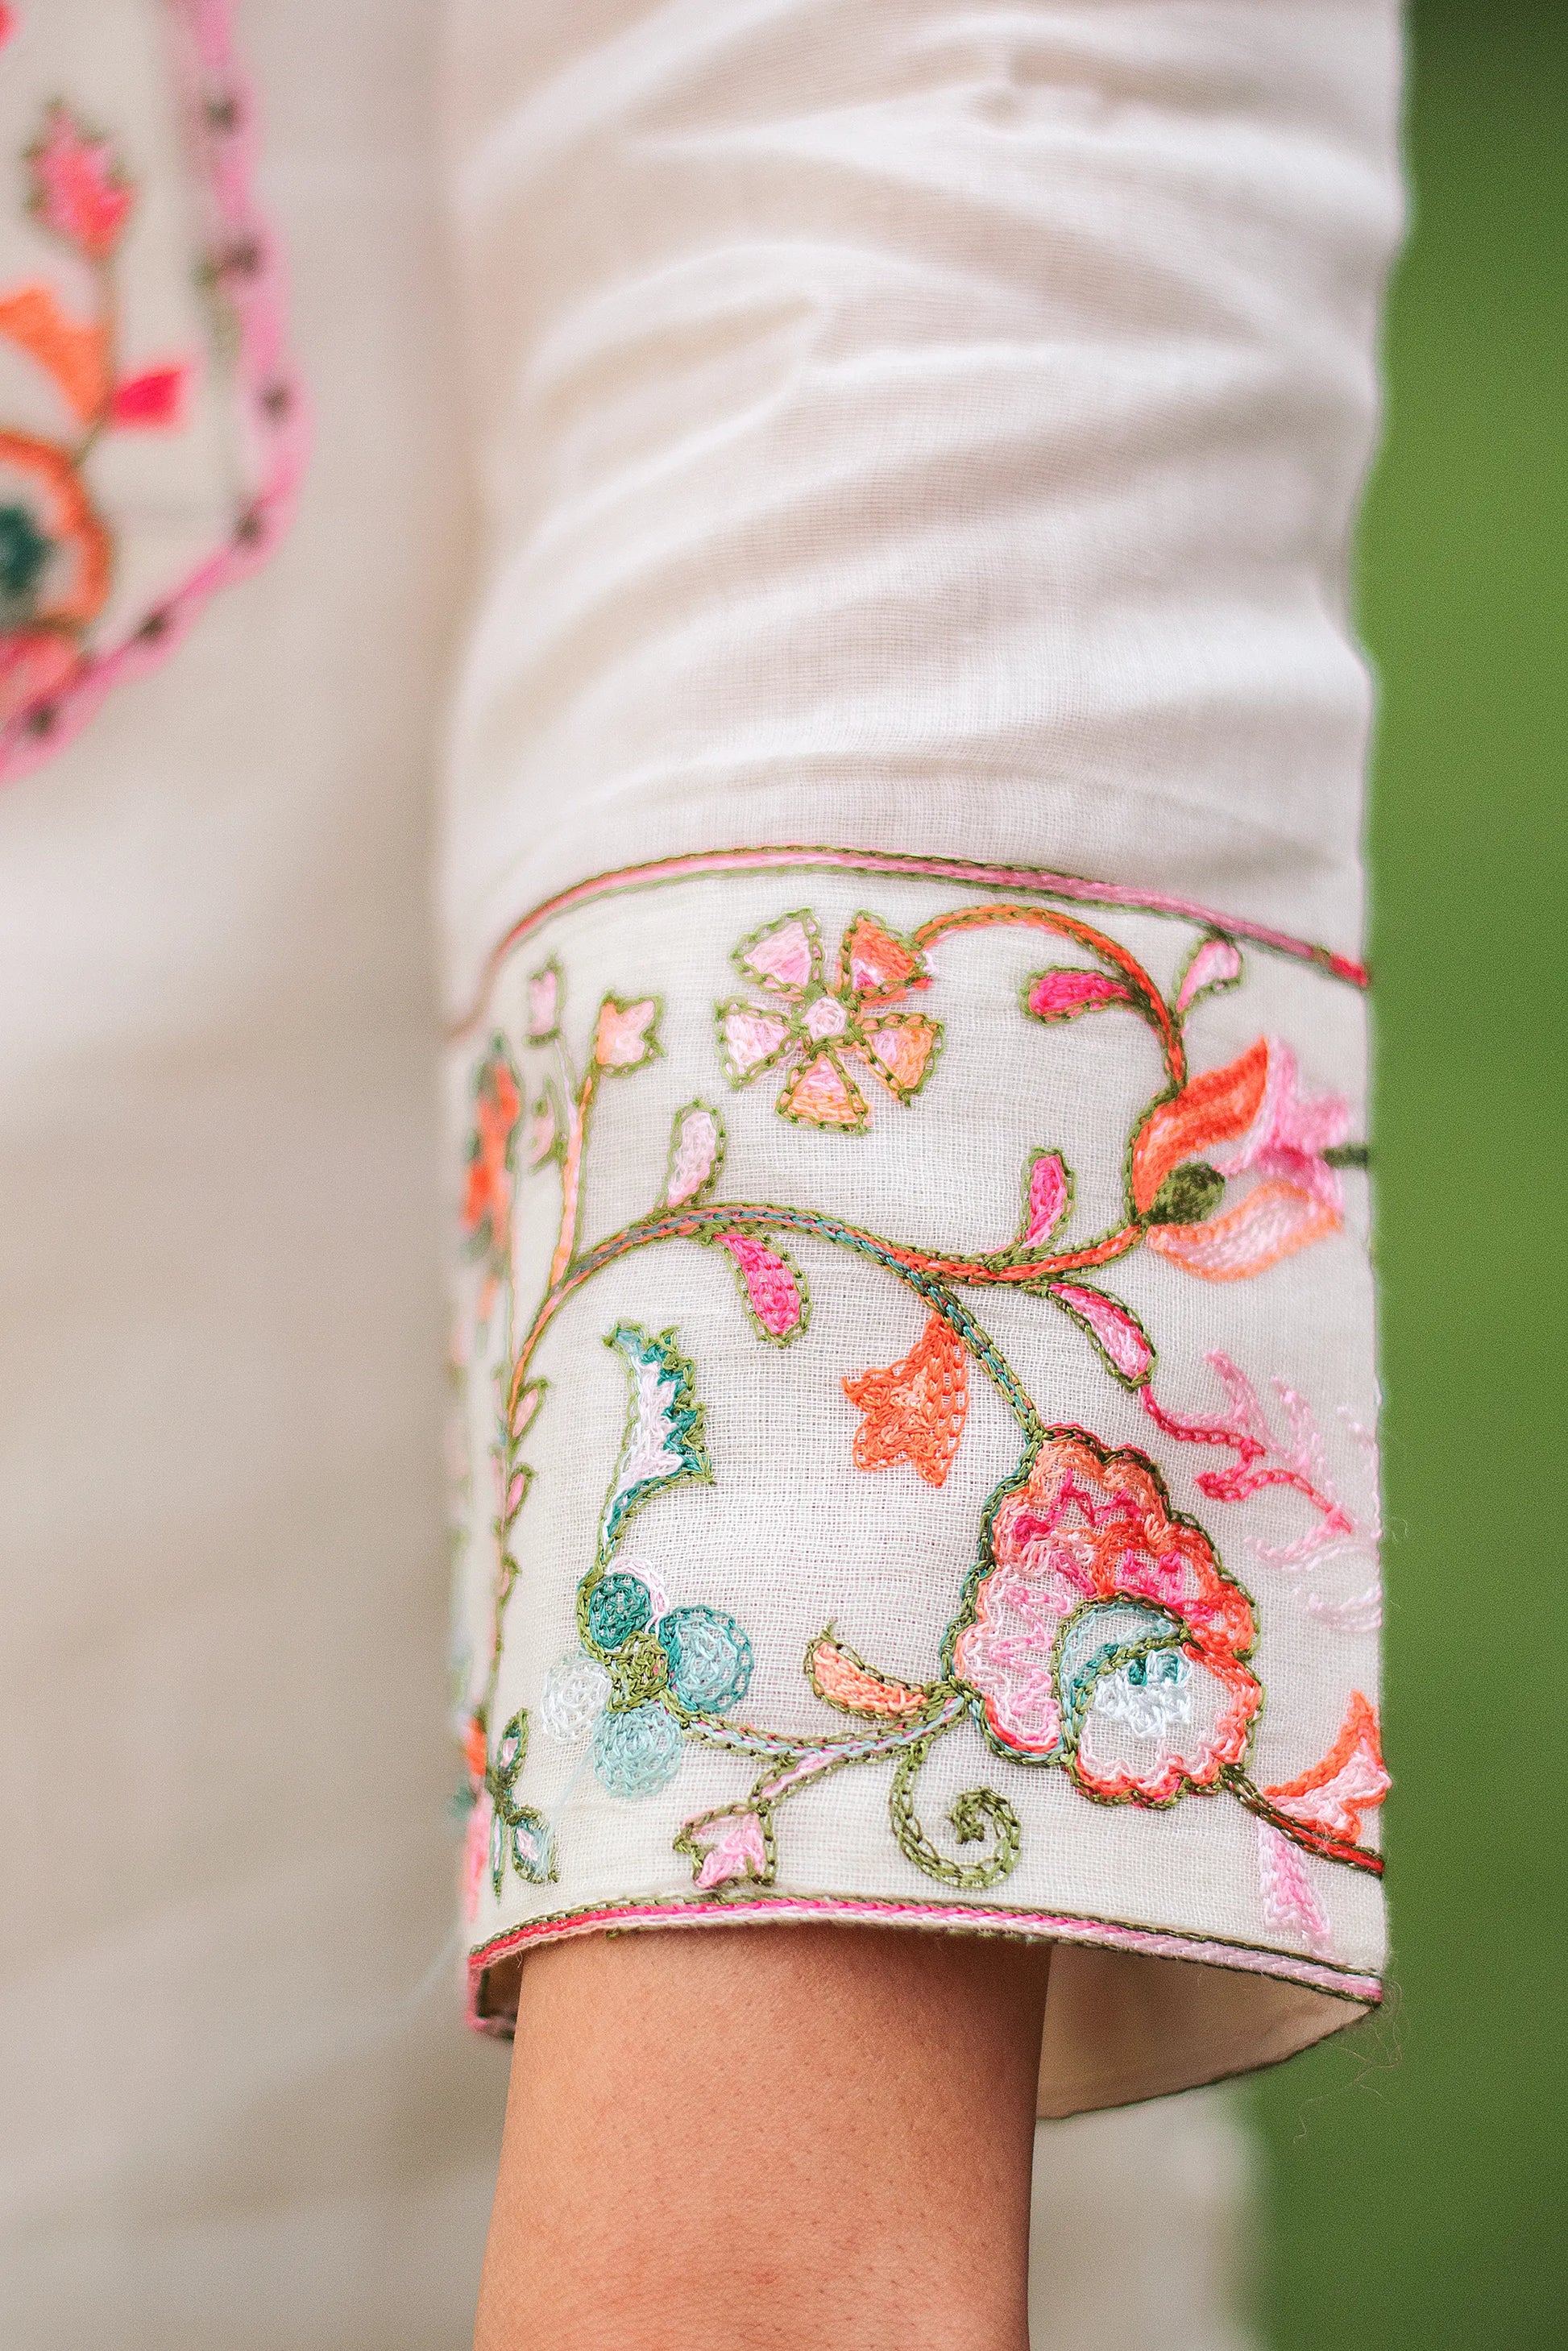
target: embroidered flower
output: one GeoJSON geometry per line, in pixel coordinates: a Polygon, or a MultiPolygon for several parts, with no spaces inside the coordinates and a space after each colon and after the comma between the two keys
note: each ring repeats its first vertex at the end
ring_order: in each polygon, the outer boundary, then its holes
{"type": "Polygon", "coordinates": [[[66,105],[57,101],[48,109],[40,138],[26,152],[29,171],[29,207],[42,225],[77,247],[89,260],[101,263],[114,251],[135,198],[110,141],[91,136],[66,105]]]}
{"type": "Polygon", "coordinates": [[[1340,1731],[1329,1752],[1314,1766],[1289,1782],[1264,1788],[1263,1794],[1278,1811],[1313,1834],[1330,1841],[1358,1842],[1362,1833],[1362,1813],[1380,1806],[1393,1782],[1382,1758],[1378,1712],[1363,1692],[1354,1691],[1340,1731]]]}
{"type": "Polygon", "coordinates": [[[713,1892],[729,1885],[770,1884],[775,1871],[770,1825],[763,1813],[744,1805],[701,1816],[686,1823],[674,1841],[674,1850],[687,1855],[695,1865],[695,1885],[700,1891],[713,1892]]]}
{"type": "Polygon", "coordinates": [[[656,1033],[656,1024],[661,1007],[659,998],[652,998],[628,1002],[608,994],[601,1003],[596,1025],[593,1047],[593,1061],[601,1071],[618,1072],[630,1071],[660,1054],[661,1050],[656,1033]]]}
{"type": "Polygon", "coordinates": [[[1147,1246],[1187,1272],[1215,1282],[1247,1279],[1341,1228],[1343,1191],[1333,1157],[1349,1132],[1349,1105],[1339,1095],[1298,1099],[1295,1056],[1280,1040],[1259,1040],[1237,1061],[1193,1079],[1175,1098],[1155,1107],[1134,1143],[1130,1172],[1134,1206],[1147,1224],[1147,1246]],[[1262,1178],[1226,1212],[1215,1216],[1228,1180],[1251,1175],[1262,1178]],[[1209,1160],[1205,1156],[1217,1143],[1242,1144],[1230,1158],[1209,1160]]]}
{"type": "Polygon", "coordinates": [[[95,616],[109,592],[111,557],[110,538],[68,455],[50,442],[0,430],[0,627],[6,632],[33,625],[78,627],[95,616]]]}
{"type": "Polygon", "coordinates": [[[928,1077],[944,1034],[940,1024],[917,1012],[890,1009],[913,990],[930,984],[921,951],[866,912],[856,914],[847,926],[830,973],[816,917],[803,909],[784,916],[743,940],[733,957],[743,976],[764,990],[764,1003],[732,998],[715,1007],[721,1059],[731,1084],[743,1087],[768,1068],[789,1073],[775,1105],[779,1114],[803,1124],[844,1132],[864,1132],[871,1113],[857,1079],[871,1075],[899,1101],[909,1102],[928,1077]]]}
{"type": "Polygon", "coordinates": [[[1156,1469],[1136,1451],[1108,1452],[1080,1430],[1061,1430],[1046,1437],[1024,1483],[1005,1495],[990,1523],[990,1557],[954,1648],[953,1675],[980,1696],[987,1731],[1001,1750],[1017,1758],[1062,1763],[1082,1791],[1101,1800],[1166,1804],[1189,1789],[1208,1789],[1244,1757],[1263,1690],[1244,1662],[1256,1630],[1249,1599],[1221,1570],[1203,1530],[1172,1513],[1156,1469]]]}
{"type": "Polygon", "coordinates": [[[462,1229],[476,1254],[495,1259],[503,1258],[508,1249],[511,1218],[514,1137],[521,1115],[522,1099],[516,1072],[503,1040],[497,1037],[476,1081],[476,1123],[469,1144],[467,1172],[461,1213],[462,1229]]]}
{"type": "Polygon", "coordinates": [[[958,1447],[967,1411],[967,1353],[944,1316],[932,1315],[914,1349],[892,1366],[842,1377],[845,1396],[865,1415],[853,1440],[853,1460],[858,1468],[873,1472],[907,1460],[925,1482],[936,1488],[944,1484],[958,1447]]]}

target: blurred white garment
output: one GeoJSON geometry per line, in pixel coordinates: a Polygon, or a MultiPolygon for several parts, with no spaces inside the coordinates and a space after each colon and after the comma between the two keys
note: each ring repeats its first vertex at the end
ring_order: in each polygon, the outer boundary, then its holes
{"type": "MultiPolygon", "coordinates": [[[[448,370],[452,329],[434,122],[443,0],[242,0],[237,34],[260,99],[263,198],[287,250],[292,346],[313,413],[314,450],[290,537],[262,570],[214,601],[162,667],[118,686],[76,739],[0,797],[0,1282],[7,1364],[0,1450],[5,1903],[0,1963],[0,2344],[17,2351],[455,2351],[467,2340],[504,2095],[504,2056],[462,2032],[455,1991],[439,1436],[444,1391],[431,893],[434,747],[464,604],[469,453],[448,370]]],[[[1341,634],[1338,541],[1371,418],[1364,347],[1392,202],[1385,167],[1344,173],[1308,108],[1286,123],[1308,216],[1345,225],[1344,337],[1287,318],[1320,457],[1297,484],[1300,549],[1280,653],[1231,696],[1226,627],[1163,627],[1212,488],[1179,478],[1193,432],[1175,394],[1155,474],[1118,491],[1116,451],[1032,456],[1042,487],[1087,465],[1104,499],[1172,507],[1169,549],[1118,596],[1148,657],[1129,735],[1097,716],[1093,628],[1071,643],[1083,575],[1065,549],[1051,626],[1020,643],[1012,698],[954,714],[932,610],[969,637],[988,622],[986,580],[944,571],[936,527],[918,556],[929,590],[880,643],[909,719],[894,761],[866,755],[889,707],[850,695],[814,632],[786,648],[788,669],[820,683],[831,787],[853,771],[867,824],[897,814],[934,845],[999,853],[1019,836],[1005,794],[1039,747],[1124,806],[1090,823],[1081,796],[1051,800],[1066,862],[1135,871],[1150,811],[1172,827],[1159,871],[1239,910],[1354,947],[1354,795],[1365,687],[1341,634]],[[1273,819],[1285,802],[1300,861],[1281,878],[1273,819]]],[[[535,585],[521,564],[530,407],[481,418],[510,608],[487,604],[458,721],[471,793],[455,886],[457,993],[510,914],[633,821],[685,844],[734,830],[732,789],[752,775],[774,825],[799,808],[770,770],[812,767],[808,739],[731,759],[780,663],[740,589],[764,539],[747,528],[711,585],[738,643],[684,670],[679,627],[591,707],[570,664],[517,686],[507,664],[538,634],[528,600],[562,597],[570,566],[535,585]]],[[[1199,2098],[1042,2128],[1036,2316],[1038,2347],[1234,2351],[1232,2241],[1245,2168],[1223,2098],[1199,2098]],[[1114,2262],[1074,2199],[1102,2162],[1120,2181],[1114,2262]],[[1166,2215],[1175,2176],[1197,2255],[1173,2286],[1166,2215]]],[[[1218,41],[1228,72],[1266,94],[1281,55],[1317,57],[1324,90],[1378,141],[1390,110],[1391,11],[1352,5],[1285,13],[1063,7],[951,12],[956,35],[915,39],[913,131],[961,59],[977,125],[1029,117],[1038,88],[1092,127],[1193,68],[1140,40],[1218,41]],[[1097,86],[1084,27],[1112,46],[1115,89],[1097,86]]],[[[735,290],[737,455],[754,484],[782,454],[766,433],[779,379],[824,367],[825,429],[873,414],[875,371],[834,346],[784,254],[735,290]]],[[[872,0],[820,10],[727,4],[647,9],[624,63],[656,82],[662,42],[773,28],[780,42],[859,46],[873,76],[913,13],[872,0]]],[[[551,399],[586,365],[605,399],[617,366],[613,314],[531,354],[528,310],[496,301],[485,365],[503,409],[528,371],[551,399]]],[[[873,585],[924,475],[890,450],[888,480],[856,515],[873,585]]],[[[485,239],[478,267],[503,284],[550,248],[523,187],[485,239]]],[[[1155,298],[1203,212],[1189,158],[1172,157],[1169,251],[1125,267],[1155,298]]],[[[1218,347],[1205,433],[1247,444],[1260,412],[1218,347]]],[[[1050,264],[1065,303],[1105,275],[1103,235],[1082,220],[1050,264]]],[[[1262,465],[1250,513],[1260,543],[1288,520],[1290,486],[1262,465]]],[[[159,0],[97,0],[102,26],[158,38],[159,0]]],[[[1017,291],[997,285],[996,369],[1018,367],[1017,291]]],[[[666,349],[707,366],[674,273],[666,349]]],[[[620,636],[587,592],[582,673],[620,636]]],[[[537,39],[549,11],[490,13],[497,87],[509,19],[537,39]]],[[[564,43],[625,12],[583,4],[555,17],[564,43]]],[[[931,265],[912,254],[883,294],[925,298],[931,265]]],[[[1106,398],[1136,403],[1141,375],[1107,358],[1106,398]]],[[[570,83],[561,134],[608,96],[570,83]]],[[[1255,548],[1228,552],[1232,592],[1253,578],[1255,548]]],[[[852,596],[822,630],[861,643],[852,596]]],[[[24,31],[46,26],[50,0],[19,0],[24,31]]]]}

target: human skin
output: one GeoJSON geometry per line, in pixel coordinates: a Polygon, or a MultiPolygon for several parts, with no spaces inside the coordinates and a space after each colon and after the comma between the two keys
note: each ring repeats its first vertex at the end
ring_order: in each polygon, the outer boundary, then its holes
{"type": "Polygon", "coordinates": [[[962,1936],[806,1924],[589,1936],[531,1954],[524,1964],[503,2149],[480,2293],[475,2351],[1028,2351],[1027,2269],[1035,2094],[1050,1949],[962,1936]]]}

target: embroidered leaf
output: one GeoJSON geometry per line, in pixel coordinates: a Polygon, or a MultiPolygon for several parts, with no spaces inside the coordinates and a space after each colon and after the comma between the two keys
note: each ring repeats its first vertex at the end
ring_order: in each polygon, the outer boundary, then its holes
{"type": "Polygon", "coordinates": [[[775,1344],[787,1345],[804,1332],[810,1322],[810,1293],[804,1278],[787,1255],[747,1235],[733,1232],[718,1235],[718,1244],[731,1255],[744,1301],[759,1335],[775,1344]]]}
{"type": "Polygon", "coordinates": [[[1285,1836],[1265,1821],[1257,1822],[1260,1883],[1263,1915],[1268,1925],[1278,1931],[1297,1936],[1318,1956],[1328,1957],[1332,1949],[1328,1922],[1312,1892],[1302,1855],[1285,1836]]]}
{"type": "Polygon", "coordinates": [[[1046,1292],[1084,1330],[1093,1342],[1114,1377],[1130,1388],[1138,1389],[1148,1380],[1156,1361],[1156,1351],[1138,1319],[1120,1301],[1092,1286],[1071,1283],[1047,1284],[1046,1292]]]}
{"type": "Polygon", "coordinates": [[[624,1072],[637,1068],[662,1052],[654,1029],[662,1003],[656,997],[627,1001],[608,993],[601,1004],[594,1037],[593,1058],[598,1066],[607,1072],[624,1072]]]}
{"type": "Polygon", "coordinates": [[[676,1112],[673,1122],[663,1203],[671,1209],[696,1204],[712,1190],[721,1170],[726,1145],[725,1129],[716,1109],[696,1099],[676,1112]]]}
{"type": "Polygon", "coordinates": [[[501,1520],[501,1532],[508,1531],[517,1516],[526,1499],[534,1473],[528,1465],[521,1465],[512,1472],[507,1484],[505,1504],[501,1520]]]}
{"type": "Polygon", "coordinates": [[[1175,1005],[1178,1016],[1185,1015],[1200,997],[1232,987],[1242,975],[1242,958],[1233,941],[1222,935],[1212,934],[1197,943],[1183,971],[1175,1005]]]}
{"type": "Polygon", "coordinates": [[[559,960],[552,958],[546,966],[530,976],[528,981],[528,1010],[527,1033],[529,1042],[539,1044],[551,1040],[559,1031],[562,983],[559,960]]]}
{"type": "Polygon", "coordinates": [[[775,992],[796,997],[821,976],[821,959],[820,931],[814,915],[808,910],[797,910],[753,934],[736,948],[733,959],[743,974],[775,992]]]}
{"type": "Polygon", "coordinates": [[[967,1409],[967,1352],[944,1316],[933,1314],[911,1353],[890,1366],[843,1377],[844,1395],[866,1416],[852,1442],[856,1468],[873,1472],[907,1460],[926,1483],[939,1488],[946,1480],[961,1437],[967,1409]]]}
{"type": "Polygon", "coordinates": [[[109,355],[107,333],[100,326],[78,324],[64,314],[51,287],[41,283],[26,285],[0,300],[0,334],[27,351],[53,378],[72,413],[83,423],[90,423],[101,410],[109,392],[109,355]]]}
{"type": "Polygon", "coordinates": [[[909,1101],[925,1081],[942,1043],[942,1026],[917,1013],[894,1013],[864,1020],[862,1032],[867,1058],[877,1074],[901,1100],[909,1101]]]}
{"type": "Polygon", "coordinates": [[[715,1007],[721,1061],[731,1084],[739,1087],[778,1060],[789,1043],[793,1033],[789,1019],[781,1014],[766,1012],[740,1000],[732,1000],[715,1007]]]}
{"type": "Polygon", "coordinates": [[[130,429],[160,429],[176,426],[181,422],[189,371],[183,364],[177,363],[149,370],[120,381],[113,393],[110,413],[113,425],[130,429]]]}
{"type": "Polygon", "coordinates": [[[846,1131],[863,1131],[868,1123],[867,1104],[834,1051],[824,1047],[806,1061],[779,1097],[777,1107],[780,1113],[808,1125],[846,1131]]]}
{"type": "Polygon", "coordinates": [[[702,1891],[713,1891],[728,1885],[772,1883],[775,1867],[775,1847],[770,1820],[762,1811],[746,1806],[736,1806],[698,1816],[685,1823],[674,1842],[674,1850],[692,1858],[696,1886],[702,1891]]]}
{"type": "Polygon", "coordinates": [[[523,1807],[508,1824],[510,1855],[514,1868],[526,1881],[542,1885],[556,1880],[558,1874],[554,1840],[548,1820],[533,1807],[523,1807]]]}
{"type": "Polygon", "coordinates": [[[1015,1248],[1019,1251],[1040,1249],[1048,1243],[1066,1216],[1072,1200],[1072,1178],[1060,1153],[1036,1149],[1026,1162],[1023,1178],[1023,1219],[1015,1248]]]}
{"type": "Polygon", "coordinates": [[[851,1648],[833,1639],[831,1627],[809,1645],[806,1659],[807,1674],[819,1698],[842,1711],[881,1720],[904,1720],[918,1717],[933,1703],[930,1690],[874,1671],[851,1648]]]}
{"type": "Polygon", "coordinates": [[[1130,1171],[1133,1202],[1140,1215],[1151,1208],[1167,1175],[1182,1161],[1198,1156],[1214,1143],[1240,1137],[1253,1123],[1262,1103],[1267,1077],[1269,1052],[1266,1040],[1260,1039],[1231,1064],[1202,1073],[1168,1102],[1156,1105],[1134,1144],[1130,1171]]]}
{"type": "Polygon", "coordinates": [[[91,261],[103,261],[113,252],[135,200],[110,141],[90,137],[64,104],[57,102],[47,110],[41,136],[26,152],[30,181],[28,206],[43,225],[68,241],[91,261]]]}
{"type": "Polygon", "coordinates": [[[529,1168],[536,1168],[562,1155],[564,1140],[553,1090],[548,1086],[536,1100],[531,1109],[527,1146],[527,1158],[529,1168]]]}
{"type": "Polygon", "coordinates": [[[1380,1806],[1392,1782],[1382,1760],[1377,1711],[1363,1693],[1354,1691],[1340,1733],[1325,1758],[1292,1782],[1264,1789],[1261,1793],[1281,1812],[1321,1835],[1354,1844],[1359,1841],[1363,1813],[1380,1806]]]}
{"type": "Polygon", "coordinates": [[[1022,999],[1026,1011],[1044,1023],[1070,1020],[1083,1013],[1133,1002],[1129,989],[1098,972],[1076,967],[1056,967],[1034,975],[1025,983],[1022,999]]]}
{"type": "Polygon", "coordinates": [[[911,988],[930,984],[920,951],[891,930],[875,916],[862,911],[855,914],[844,932],[840,953],[841,979],[865,1006],[894,1001],[911,988]]]}
{"type": "Polygon", "coordinates": [[[1295,1185],[1272,1180],[1257,1186],[1235,1208],[1205,1223],[1153,1225],[1146,1235],[1147,1246],[1187,1272],[1213,1282],[1248,1279],[1339,1228],[1342,1217],[1295,1185]]]}
{"type": "Polygon", "coordinates": [[[606,1336],[605,1344],[622,1356],[630,1388],[628,1416],[621,1450],[601,1516],[598,1552],[601,1562],[612,1554],[630,1518],[657,1492],[685,1480],[711,1481],[712,1471],[704,1439],[703,1411],[694,1394],[692,1364],[677,1350],[674,1329],[653,1337],[639,1325],[625,1322],[606,1336]]]}

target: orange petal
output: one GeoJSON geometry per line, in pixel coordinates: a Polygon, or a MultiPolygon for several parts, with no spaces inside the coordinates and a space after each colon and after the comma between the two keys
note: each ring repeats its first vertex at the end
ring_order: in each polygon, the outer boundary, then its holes
{"type": "Polygon", "coordinates": [[[1132,1156],[1131,1177],[1134,1204],[1141,1214],[1151,1207],[1166,1176],[1182,1161],[1198,1155],[1215,1143],[1240,1137],[1253,1123],[1263,1102],[1268,1069],[1268,1041],[1260,1039],[1234,1062],[1195,1078],[1175,1099],[1155,1108],[1135,1142],[1132,1156]]]}
{"type": "Polygon", "coordinates": [[[825,1048],[806,1061],[779,1096],[776,1106],[781,1114],[818,1127],[858,1131],[865,1128],[868,1114],[865,1101],[847,1075],[836,1055],[825,1048]]]}
{"type": "Polygon", "coordinates": [[[807,1670],[817,1696],[841,1710],[883,1719],[909,1719],[919,1714],[929,1702],[929,1691],[879,1674],[866,1666],[855,1652],[824,1634],[810,1644],[807,1655],[807,1670]]]}
{"type": "Polygon", "coordinates": [[[893,1001],[913,986],[925,984],[924,963],[919,952],[871,914],[862,912],[854,916],[845,931],[841,946],[841,976],[863,1004],[893,1001]]]}
{"type": "Polygon", "coordinates": [[[1260,1184],[1234,1208],[1216,1218],[1197,1224],[1152,1227],[1145,1235],[1146,1245],[1197,1277],[1216,1282],[1247,1279],[1340,1228],[1341,1215],[1298,1186],[1277,1180],[1260,1184]]]}
{"type": "Polygon", "coordinates": [[[940,1026],[921,1014],[894,1014],[863,1023],[862,1032],[870,1063],[894,1092],[905,1099],[916,1092],[924,1081],[942,1034],[940,1026]]]}
{"type": "Polygon", "coordinates": [[[866,1416],[852,1443],[856,1467],[872,1472],[907,1460],[925,1482],[939,1488],[946,1480],[962,1435],[967,1410],[967,1355],[962,1343],[943,1317],[932,1315],[919,1341],[907,1355],[889,1367],[843,1377],[844,1394],[866,1416]]]}
{"type": "Polygon", "coordinates": [[[27,351],[52,377],[76,417],[84,423],[91,422],[101,410],[109,392],[108,338],[101,326],[78,324],[64,314],[52,289],[41,282],[26,285],[0,300],[0,333],[27,351]]]}

